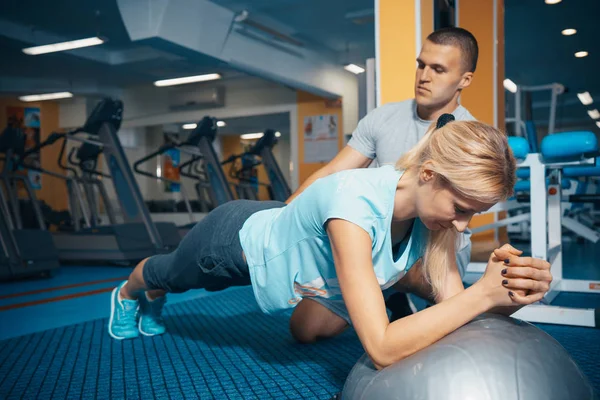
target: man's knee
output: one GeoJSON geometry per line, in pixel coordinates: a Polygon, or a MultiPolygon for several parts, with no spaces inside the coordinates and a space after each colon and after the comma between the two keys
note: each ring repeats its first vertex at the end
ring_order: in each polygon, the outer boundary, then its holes
{"type": "Polygon", "coordinates": [[[290,331],[293,338],[300,343],[312,343],[320,339],[332,337],[341,333],[348,325],[345,320],[321,304],[310,299],[303,299],[295,308],[290,321],[290,331]]]}

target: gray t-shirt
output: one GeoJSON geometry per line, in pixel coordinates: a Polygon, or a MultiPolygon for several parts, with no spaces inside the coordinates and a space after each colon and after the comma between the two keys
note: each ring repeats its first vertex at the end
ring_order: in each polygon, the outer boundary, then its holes
{"type": "MultiPolygon", "coordinates": [[[[416,109],[416,103],[414,99],[387,104],[373,110],[361,120],[353,133],[348,145],[370,159],[376,159],[378,165],[395,164],[400,157],[414,146],[425,134],[434,121],[427,121],[419,118],[416,109]]],[[[453,114],[457,120],[476,120],[463,106],[459,105],[453,114]]]]}
{"type": "MultiPolygon", "coordinates": [[[[400,157],[414,146],[425,134],[434,121],[427,121],[420,118],[417,113],[415,99],[386,104],[373,110],[361,120],[353,133],[348,145],[367,157],[374,160],[370,167],[376,167],[390,164],[394,165],[400,157]]],[[[461,276],[464,276],[470,257],[471,248],[470,239],[470,232],[468,228],[465,233],[459,236],[457,247],[457,265],[461,276]]],[[[457,120],[476,120],[463,106],[459,105],[456,110],[452,113],[457,120]]]]}

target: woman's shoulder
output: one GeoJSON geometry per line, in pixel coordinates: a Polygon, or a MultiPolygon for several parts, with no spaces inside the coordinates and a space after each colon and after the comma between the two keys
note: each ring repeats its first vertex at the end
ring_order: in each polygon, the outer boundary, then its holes
{"type": "Polygon", "coordinates": [[[336,184],[339,188],[349,187],[353,187],[360,189],[376,186],[388,187],[391,185],[396,185],[398,180],[402,174],[402,171],[397,170],[393,165],[383,165],[383,166],[372,168],[363,168],[343,170],[323,178],[321,178],[329,184],[336,184]]]}
{"type": "Polygon", "coordinates": [[[327,202],[333,202],[352,203],[357,205],[362,204],[366,206],[362,209],[369,209],[381,218],[387,215],[392,207],[397,183],[401,173],[392,166],[383,166],[385,167],[355,169],[342,171],[332,175],[321,183],[322,190],[319,190],[319,196],[326,199],[327,202]]]}

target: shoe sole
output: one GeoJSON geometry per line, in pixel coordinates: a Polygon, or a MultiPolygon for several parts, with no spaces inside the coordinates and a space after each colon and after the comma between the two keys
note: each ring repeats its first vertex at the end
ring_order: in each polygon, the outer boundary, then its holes
{"type": "Polygon", "coordinates": [[[150,333],[146,332],[142,329],[142,325],[143,311],[142,313],[143,304],[141,303],[148,301],[144,298],[140,298],[140,313],[138,323],[138,329],[141,334],[145,336],[150,337],[164,334],[166,332],[158,333],[150,333]]]}
{"type": "Polygon", "coordinates": [[[163,334],[166,332],[158,333],[154,333],[154,334],[143,331],[142,326],[142,316],[140,316],[138,323],[138,329],[141,334],[145,336],[150,337],[163,334]]]}
{"type": "Polygon", "coordinates": [[[118,296],[118,289],[121,287],[119,286],[114,289],[113,290],[111,294],[111,312],[110,316],[108,329],[109,335],[113,338],[117,340],[122,340],[127,339],[134,338],[137,336],[131,337],[124,337],[118,336],[113,333],[111,328],[112,326],[115,310],[114,311],[115,305],[116,296],[118,296]]]}

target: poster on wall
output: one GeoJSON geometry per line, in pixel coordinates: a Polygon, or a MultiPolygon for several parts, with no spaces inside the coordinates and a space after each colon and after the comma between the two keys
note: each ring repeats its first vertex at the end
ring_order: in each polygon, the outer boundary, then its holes
{"type": "MultiPolygon", "coordinates": [[[[26,151],[40,144],[40,130],[41,126],[40,109],[32,107],[7,107],[7,112],[8,126],[22,130],[25,137],[25,151],[26,151]]],[[[42,181],[41,173],[30,169],[27,171],[22,170],[22,173],[28,175],[30,182],[34,189],[41,189],[42,181]]],[[[25,164],[41,167],[41,160],[40,151],[29,155],[25,160],[25,164]]]]}
{"type": "Polygon", "coordinates": [[[335,157],[339,150],[338,143],[338,119],[337,115],[329,115],[306,116],[304,119],[304,127],[303,131],[304,143],[304,163],[310,163],[327,162],[335,157]]]}
{"type": "MultiPolygon", "coordinates": [[[[180,181],[180,173],[179,169],[180,159],[180,151],[177,149],[168,149],[162,156],[162,164],[163,177],[170,180],[175,181],[180,181]]],[[[168,182],[164,181],[165,192],[180,192],[180,183],[168,182]]]]}

